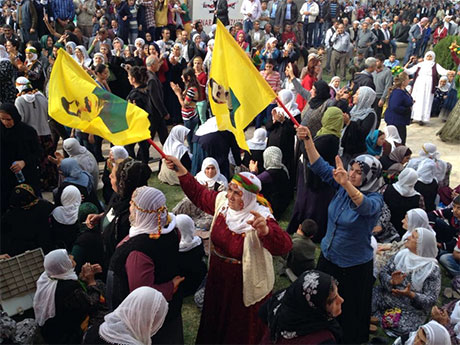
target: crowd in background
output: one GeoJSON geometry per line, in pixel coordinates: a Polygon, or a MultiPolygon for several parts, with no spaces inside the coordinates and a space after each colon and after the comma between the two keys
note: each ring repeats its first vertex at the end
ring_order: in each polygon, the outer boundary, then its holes
{"type": "Polygon", "coordinates": [[[308,0],[300,6],[292,0],[242,0],[240,21],[229,21],[227,0],[213,1],[213,16],[222,22],[278,97],[247,128],[249,152],[240,149],[232,132],[219,130],[208,101],[213,88],[209,81],[217,25],[206,32],[201,21],[192,21],[188,4],[178,0],[74,0],[3,0],[0,20],[1,260],[41,247],[45,256],[43,273],[37,281],[33,305],[34,319],[17,322],[1,311],[1,337],[12,343],[44,342],[50,344],[184,344],[182,303],[190,295],[202,313],[196,341],[201,344],[283,344],[366,343],[379,325],[388,337],[372,339],[372,343],[419,344],[459,344],[460,332],[460,186],[450,185],[451,165],[428,137],[421,147],[407,147],[408,126],[424,126],[435,116],[447,122],[438,134],[446,142],[460,139],[459,71],[450,69],[460,63],[456,51],[446,52],[453,64],[437,61],[433,48],[447,37],[459,35],[460,6],[446,1],[418,2],[360,2],[327,0],[308,0]],[[148,112],[151,138],[158,138],[167,157],[160,160],[158,174],[152,172],[152,151],[147,141],[103,150],[103,138],[60,124],[48,115],[49,80],[59,49],[65,50],[102,88],[148,112]],[[185,197],[169,212],[164,192],[151,186],[153,178],[169,185],[180,185],[185,197]],[[282,256],[284,273],[293,284],[275,293],[273,256],[282,256]],[[451,286],[442,293],[451,303],[437,308],[443,266],[451,286]],[[280,219],[289,219],[287,230],[280,227],[280,219]],[[296,127],[290,115],[301,124],[296,127]]]}

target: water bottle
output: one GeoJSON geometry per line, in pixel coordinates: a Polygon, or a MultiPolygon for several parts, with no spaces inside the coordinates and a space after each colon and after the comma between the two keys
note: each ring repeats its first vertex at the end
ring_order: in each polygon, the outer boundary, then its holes
{"type": "MultiPolygon", "coordinates": [[[[17,179],[18,183],[23,183],[25,182],[25,178],[22,172],[22,170],[21,170],[15,174],[15,175],[17,179]]],[[[17,162],[13,162],[14,165],[17,162]]]]}

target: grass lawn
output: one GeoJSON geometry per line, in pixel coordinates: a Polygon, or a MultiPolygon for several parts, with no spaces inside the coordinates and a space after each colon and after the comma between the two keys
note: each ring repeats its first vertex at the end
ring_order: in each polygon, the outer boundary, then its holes
{"type": "MultiPolygon", "coordinates": [[[[185,344],[189,345],[194,344],[199,325],[201,313],[194,303],[193,296],[191,296],[184,299],[182,310],[185,344]]],[[[159,189],[165,194],[167,201],[167,206],[170,211],[184,196],[184,194],[179,186],[170,186],[159,181],[157,177],[157,172],[155,172],[149,181],[149,185],[159,189]]],[[[275,282],[274,291],[285,288],[290,285],[290,282],[285,275],[281,275],[283,268],[283,259],[279,257],[274,257],[275,273],[275,282]]],[[[287,228],[294,204],[293,200],[279,222],[280,226],[284,229],[287,228]]],[[[445,287],[450,287],[451,279],[447,277],[444,269],[442,269],[442,284],[441,295],[445,287]]],[[[388,337],[379,326],[377,333],[370,336],[380,336],[385,338],[388,340],[388,344],[392,344],[394,339],[388,337]]],[[[437,305],[440,306],[448,302],[445,298],[440,296],[437,305]]],[[[318,245],[316,252],[316,258],[319,257],[320,250],[318,245]]]]}

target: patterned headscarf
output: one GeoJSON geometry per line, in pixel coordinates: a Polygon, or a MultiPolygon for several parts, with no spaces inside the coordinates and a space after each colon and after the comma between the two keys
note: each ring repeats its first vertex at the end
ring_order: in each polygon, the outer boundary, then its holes
{"type": "Polygon", "coordinates": [[[39,198],[35,194],[34,190],[30,185],[26,184],[20,184],[14,188],[10,198],[10,203],[11,207],[17,208],[21,208],[27,210],[33,207],[39,202],[39,198]]]}
{"type": "Polygon", "coordinates": [[[130,198],[135,189],[138,187],[147,185],[147,183],[150,177],[152,172],[150,168],[147,164],[135,160],[130,157],[128,157],[119,164],[117,168],[116,173],[117,193],[123,198],[130,198]]]}
{"type": "Polygon", "coordinates": [[[352,165],[355,163],[358,163],[362,171],[362,182],[359,188],[360,192],[376,192],[383,184],[383,180],[381,175],[382,171],[382,166],[379,160],[372,156],[367,154],[363,154],[350,161],[348,170],[350,170],[352,165]]]}
{"type": "Polygon", "coordinates": [[[264,167],[265,170],[276,169],[283,169],[286,173],[289,178],[289,172],[285,165],[281,162],[283,157],[282,152],[280,148],[276,146],[271,146],[267,148],[266,148],[264,152],[263,151],[264,167]]]}
{"type": "Polygon", "coordinates": [[[271,339],[275,343],[281,337],[287,339],[291,339],[307,335],[322,330],[327,329],[333,333],[338,343],[341,336],[341,329],[337,321],[329,316],[325,308],[327,304],[329,296],[333,288],[337,283],[333,277],[325,273],[313,270],[303,272],[292,285],[286,289],[276,292],[261,308],[260,313],[263,319],[269,326],[271,339]]]}
{"type": "MultiPolygon", "coordinates": [[[[366,86],[362,86],[358,89],[359,93],[357,103],[353,107],[350,112],[350,120],[353,121],[364,120],[368,115],[372,113],[375,115],[375,111],[372,107],[376,97],[376,92],[371,88],[366,86]]],[[[375,130],[376,124],[376,120],[371,128],[375,130]]]]}

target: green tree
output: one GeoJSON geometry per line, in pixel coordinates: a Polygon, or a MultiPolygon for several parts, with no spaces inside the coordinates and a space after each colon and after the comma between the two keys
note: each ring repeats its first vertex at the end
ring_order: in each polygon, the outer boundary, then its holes
{"type": "Polygon", "coordinates": [[[436,55],[436,62],[445,68],[451,70],[457,70],[457,67],[453,60],[451,56],[451,52],[449,48],[452,42],[456,42],[460,47],[460,37],[458,36],[448,35],[444,39],[440,40],[433,50],[436,55]]]}

